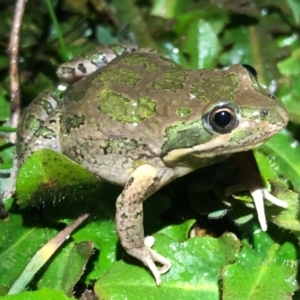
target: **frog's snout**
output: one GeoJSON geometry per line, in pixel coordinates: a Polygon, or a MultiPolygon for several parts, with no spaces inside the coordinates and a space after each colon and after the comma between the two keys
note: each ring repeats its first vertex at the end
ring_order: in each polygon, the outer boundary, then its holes
{"type": "Polygon", "coordinates": [[[277,111],[278,114],[281,120],[282,128],[284,128],[287,124],[289,120],[289,115],[287,111],[283,105],[281,104],[276,107],[277,111]]]}

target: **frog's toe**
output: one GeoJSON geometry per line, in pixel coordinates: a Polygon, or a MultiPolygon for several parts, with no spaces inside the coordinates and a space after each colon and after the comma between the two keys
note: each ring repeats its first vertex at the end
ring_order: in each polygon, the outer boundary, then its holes
{"type": "Polygon", "coordinates": [[[250,192],[256,207],[258,218],[260,225],[262,230],[265,231],[267,230],[267,225],[265,211],[264,206],[262,189],[256,189],[258,190],[250,191],[250,192]]]}
{"type": "Polygon", "coordinates": [[[159,270],[160,275],[161,274],[164,274],[170,269],[171,265],[171,264],[170,260],[157,253],[157,252],[151,249],[154,244],[155,240],[156,239],[152,236],[146,236],[144,239],[144,245],[147,247],[149,247],[150,253],[154,261],[159,263],[163,265],[162,266],[159,270]]]}
{"type": "Polygon", "coordinates": [[[165,273],[170,269],[171,265],[171,264],[170,260],[157,253],[157,252],[149,248],[147,250],[149,251],[150,257],[146,262],[144,260],[143,262],[150,270],[154,277],[157,285],[159,286],[161,284],[161,280],[160,275],[161,275],[165,273]],[[157,263],[162,264],[162,266],[159,270],[157,267],[154,262],[159,262],[157,263]]]}
{"type": "Polygon", "coordinates": [[[157,252],[151,249],[153,245],[155,240],[152,236],[149,236],[144,239],[144,246],[137,248],[127,249],[127,253],[143,262],[143,264],[149,268],[151,272],[155,279],[156,283],[158,286],[161,284],[161,280],[160,275],[165,273],[170,269],[171,265],[171,264],[170,260],[157,253],[157,252]],[[163,266],[159,269],[158,269],[155,263],[156,262],[162,265],[163,266]]]}
{"type": "Polygon", "coordinates": [[[286,208],[288,207],[288,204],[280,199],[274,196],[270,193],[265,188],[261,191],[263,194],[263,198],[271,202],[276,205],[281,207],[286,208]]]}
{"type": "Polygon", "coordinates": [[[153,246],[155,242],[155,238],[152,236],[146,236],[144,239],[144,245],[150,248],[152,248],[152,246],[153,246]]]}

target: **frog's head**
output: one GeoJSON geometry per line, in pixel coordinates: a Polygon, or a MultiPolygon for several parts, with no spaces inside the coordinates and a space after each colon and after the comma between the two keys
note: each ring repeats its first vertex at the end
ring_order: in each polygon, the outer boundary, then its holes
{"type": "MultiPolygon", "coordinates": [[[[177,131],[175,135],[180,136],[184,130],[185,142],[184,148],[170,149],[164,158],[165,161],[172,164],[181,160],[188,156],[203,158],[210,160],[215,157],[227,155],[237,152],[246,151],[258,146],[285,127],[288,121],[288,114],[281,102],[272,95],[258,83],[256,73],[252,67],[239,65],[234,65],[225,72],[224,78],[231,77],[229,82],[234,82],[234,88],[227,87],[232,90],[231,99],[224,99],[221,94],[219,98],[207,103],[202,110],[200,118],[188,124],[177,126],[177,131]]],[[[165,145],[172,145],[168,137],[174,138],[174,132],[170,131],[169,137],[167,132],[167,140],[165,145]]],[[[174,126],[171,130],[175,131],[174,126]]]]}

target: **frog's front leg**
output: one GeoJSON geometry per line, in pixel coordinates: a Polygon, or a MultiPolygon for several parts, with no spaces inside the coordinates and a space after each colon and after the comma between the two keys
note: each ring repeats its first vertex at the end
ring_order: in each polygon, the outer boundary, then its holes
{"type": "Polygon", "coordinates": [[[122,192],[119,196],[116,203],[116,227],[122,245],[127,253],[143,262],[151,271],[156,281],[157,286],[161,283],[160,275],[167,272],[170,268],[171,264],[169,260],[151,249],[154,241],[150,244],[145,241],[143,223],[143,201],[156,191],[175,178],[173,170],[168,168],[157,168],[146,164],[140,166],[130,175],[122,192]],[[154,262],[162,263],[162,267],[158,269],[154,262]]]}
{"type": "Polygon", "coordinates": [[[244,152],[236,153],[232,155],[231,160],[236,170],[237,176],[236,181],[236,185],[228,187],[226,191],[227,196],[232,194],[238,191],[248,190],[252,196],[257,212],[258,219],[261,227],[263,231],[267,231],[267,225],[265,212],[264,205],[264,199],[265,199],[280,207],[285,208],[288,206],[287,203],[277,198],[268,192],[263,183],[256,161],[254,157],[253,151],[246,151],[244,152]]]}

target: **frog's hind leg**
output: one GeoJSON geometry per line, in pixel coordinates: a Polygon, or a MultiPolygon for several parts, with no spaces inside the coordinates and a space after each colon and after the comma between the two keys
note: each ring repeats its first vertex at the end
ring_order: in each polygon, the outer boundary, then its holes
{"type": "Polygon", "coordinates": [[[157,286],[161,283],[160,275],[168,271],[171,266],[169,259],[162,256],[150,248],[154,242],[153,237],[149,245],[149,237],[145,238],[144,236],[143,219],[143,201],[156,191],[169,182],[173,180],[176,176],[173,170],[167,167],[159,168],[145,164],[135,169],[128,179],[126,184],[122,192],[117,199],[116,208],[116,227],[122,245],[128,254],[135,257],[144,263],[151,271],[156,281],[157,286]],[[157,262],[163,266],[159,270],[154,262],[157,262]]]}
{"type": "Polygon", "coordinates": [[[13,167],[11,173],[9,182],[7,187],[2,197],[3,201],[7,200],[9,198],[14,194],[15,190],[16,183],[18,171],[21,164],[29,157],[31,153],[35,151],[39,148],[45,148],[41,142],[40,144],[40,137],[38,137],[37,132],[43,128],[46,121],[49,117],[55,110],[57,106],[57,102],[54,93],[48,92],[44,92],[39,94],[24,111],[22,115],[21,121],[18,128],[18,137],[16,147],[16,153],[13,160],[13,167]]]}
{"type": "Polygon", "coordinates": [[[55,150],[59,148],[58,144],[59,128],[59,118],[57,110],[57,99],[53,92],[43,92],[37,96],[27,108],[22,116],[22,120],[18,129],[18,138],[17,151],[19,164],[23,163],[32,153],[42,148],[49,148],[55,150]]]}
{"type": "Polygon", "coordinates": [[[124,54],[129,54],[136,51],[141,51],[138,49],[143,49],[132,43],[121,43],[123,44],[118,44],[102,45],[92,49],[87,50],[77,57],[74,58],[70,61],[63,64],[59,67],[57,71],[57,75],[61,81],[68,83],[74,83],[83,78],[91,74],[97,70],[104,67],[113,60],[118,57],[124,54]]]}

